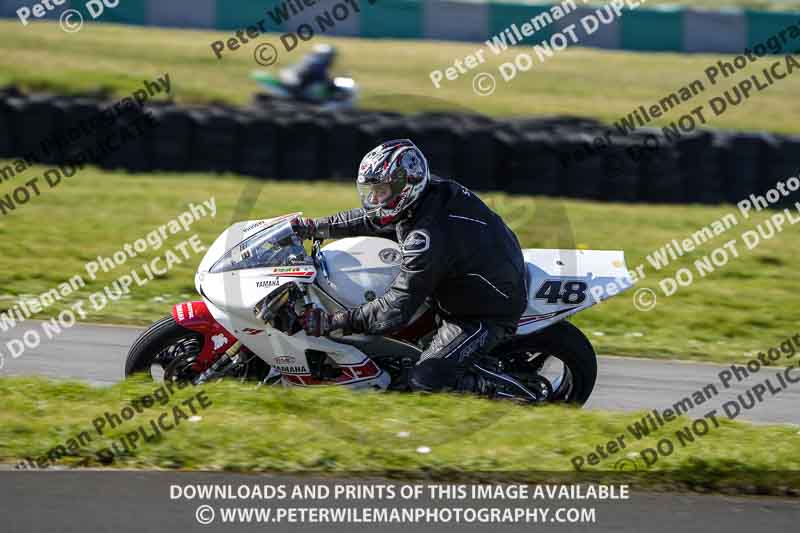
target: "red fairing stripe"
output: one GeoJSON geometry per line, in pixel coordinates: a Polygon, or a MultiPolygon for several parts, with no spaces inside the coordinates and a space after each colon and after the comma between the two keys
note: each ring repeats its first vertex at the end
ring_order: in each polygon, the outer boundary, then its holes
{"type": "Polygon", "coordinates": [[[225,329],[211,314],[204,302],[200,301],[195,301],[176,304],[172,310],[172,317],[181,327],[203,334],[203,346],[197,360],[193,365],[194,370],[200,372],[205,370],[236,342],[236,337],[225,329]]]}

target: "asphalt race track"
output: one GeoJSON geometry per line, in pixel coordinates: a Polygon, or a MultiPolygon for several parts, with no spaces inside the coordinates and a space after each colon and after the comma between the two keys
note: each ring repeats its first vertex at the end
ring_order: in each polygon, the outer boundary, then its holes
{"type": "MultiPolygon", "coordinates": [[[[688,413],[697,418],[742,393],[771,376],[774,383],[775,370],[765,368],[741,382],[734,381],[727,390],[722,387],[718,375],[727,366],[618,357],[600,357],[598,383],[588,404],[589,408],[623,411],[656,409],[662,411],[710,384],[714,384],[720,393],[688,413]]],[[[38,348],[26,351],[18,359],[11,359],[5,349],[5,341],[20,337],[24,331],[22,327],[0,334],[0,350],[6,355],[0,375],[41,375],[56,378],[81,379],[97,385],[109,385],[122,380],[126,352],[141,330],[140,328],[112,326],[77,325],[51,340],[44,340],[38,348]]],[[[800,383],[771,396],[768,392],[763,401],[750,410],[742,412],[738,419],[764,423],[785,423],[800,424],[800,413],[796,410],[800,402],[800,383]]]]}

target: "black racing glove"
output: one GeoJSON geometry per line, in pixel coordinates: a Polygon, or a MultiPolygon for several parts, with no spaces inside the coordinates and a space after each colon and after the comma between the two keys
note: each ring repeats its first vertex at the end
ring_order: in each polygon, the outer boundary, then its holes
{"type": "Polygon", "coordinates": [[[302,217],[295,217],[290,222],[293,230],[301,239],[308,240],[315,238],[317,231],[316,225],[313,219],[302,217]]]}
{"type": "Polygon", "coordinates": [[[351,334],[348,314],[344,312],[339,312],[331,315],[319,308],[307,308],[302,319],[304,329],[307,335],[316,337],[323,336],[328,336],[331,332],[339,329],[343,330],[343,335],[347,335],[351,334]]]}

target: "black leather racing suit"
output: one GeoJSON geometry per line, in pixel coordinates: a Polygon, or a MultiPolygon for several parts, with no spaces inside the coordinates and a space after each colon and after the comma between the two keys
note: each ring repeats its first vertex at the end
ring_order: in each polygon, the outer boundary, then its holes
{"type": "Polygon", "coordinates": [[[314,220],[320,237],[381,236],[400,243],[402,255],[400,272],[385,295],[348,312],[351,329],[354,333],[386,334],[403,328],[428,297],[432,297],[437,307],[439,330],[411,374],[412,387],[426,390],[455,389],[460,371],[514,333],[527,301],[524,261],[518,239],[502,220],[468,189],[453,181],[433,177],[422,199],[390,226],[376,226],[361,208],[314,220]]]}
{"type": "Polygon", "coordinates": [[[334,56],[331,54],[323,54],[312,52],[307,55],[295,66],[289,67],[289,71],[293,72],[296,77],[297,83],[292,89],[297,97],[314,99],[314,95],[309,94],[310,88],[314,85],[324,86],[330,83],[328,72],[334,61],[334,56]]]}

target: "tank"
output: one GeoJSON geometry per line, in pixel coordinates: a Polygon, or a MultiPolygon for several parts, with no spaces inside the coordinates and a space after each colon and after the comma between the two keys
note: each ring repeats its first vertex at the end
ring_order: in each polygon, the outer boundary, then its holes
{"type": "Polygon", "coordinates": [[[386,292],[399,271],[401,252],[398,244],[390,240],[376,237],[358,237],[342,239],[326,245],[322,249],[328,276],[318,271],[317,281],[327,293],[345,307],[349,308],[356,307],[381,296],[386,292]]]}

